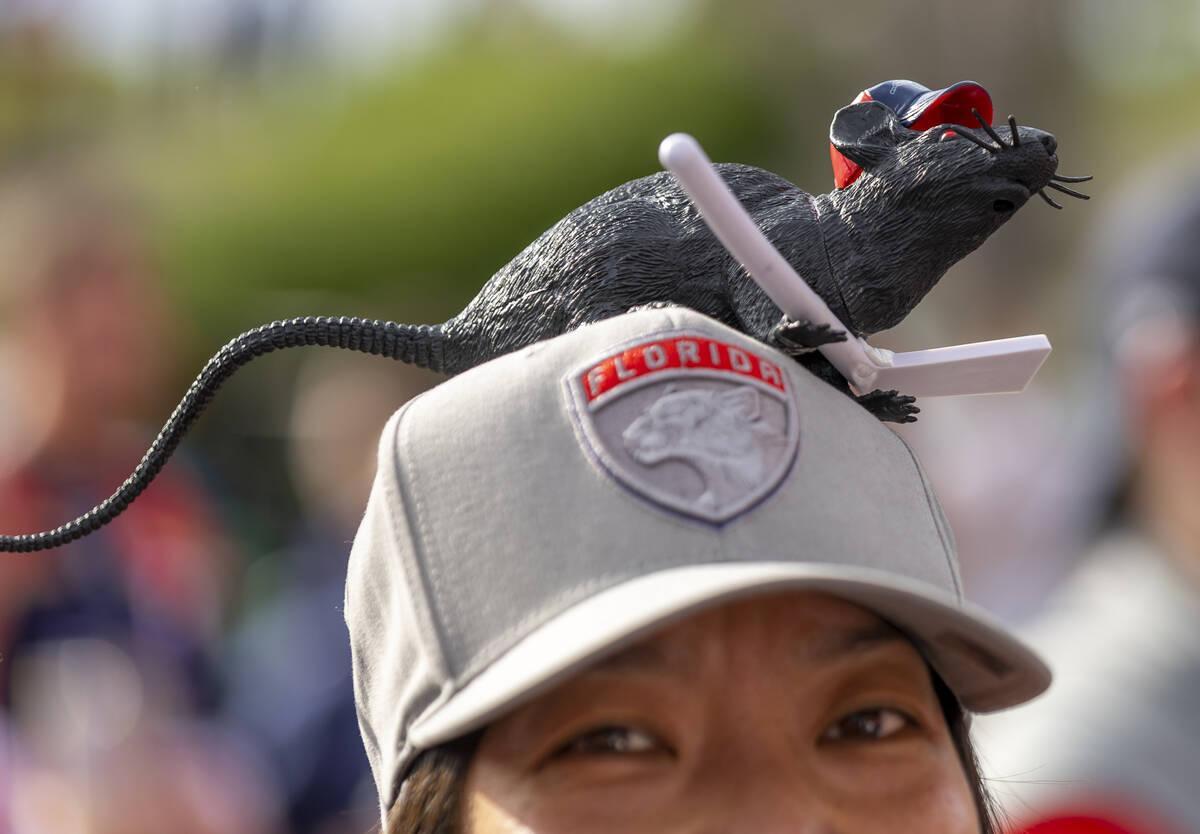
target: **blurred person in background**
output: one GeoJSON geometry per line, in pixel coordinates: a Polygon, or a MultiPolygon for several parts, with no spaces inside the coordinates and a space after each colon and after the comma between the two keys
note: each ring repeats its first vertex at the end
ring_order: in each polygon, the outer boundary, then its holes
{"type": "MultiPolygon", "coordinates": [[[[0,715],[8,722],[12,829],[17,832],[273,831],[272,791],[252,787],[261,782],[254,754],[208,720],[220,698],[216,661],[233,548],[205,484],[176,463],[141,497],[136,508],[92,536],[59,550],[0,560],[0,715]]],[[[52,159],[11,170],[0,187],[0,530],[27,531],[61,524],[110,494],[142,455],[168,405],[172,315],[149,262],[142,227],[129,199],[101,170],[74,160],[52,159]]]]}
{"type": "MultiPolygon", "coordinates": [[[[57,525],[90,508],[122,482],[147,447],[174,394],[169,378],[173,316],[147,260],[147,249],[128,198],[85,167],[48,162],[11,175],[0,189],[0,291],[5,295],[0,330],[0,526],[22,531],[57,525]]],[[[142,613],[204,643],[215,637],[221,619],[221,596],[233,551],[204,486],[183,467],[174,467],[139,500],[139,509],[65,551],[37,558],[4,560],[4,590],[0,599],[0,649],[11,645],[12,629],[34,610],[85,604],[102,593],[148,609],[142,613]]]]}
{"type": "Polygon", "coordinates": [[[1080,482],[1079,490],[1097,494],[1096,482],[1109,487],[1109,507],[1098,542],[1054,596],[1026,637],[1047,656],[1056,677],[1050,692],[1031,705],[976,725],[984,762],[998,796],[1021,831],[1126,834],[1181,834],[1200,831],[1200,540],[1200,168],[1158,163],[1155,168],[1171,177],[1145,172],[1139,190],[1124,192],[1095,240],[1092,276],[1109,279],[1100,319],[1106,321],[1105,371],[1096,374],[1099,385],[1089,409],[1092,483],[1080,482]]]}
{"type": "Polygon", "coordinates": [[[374,790],[358,731],[351,674],[351,656],[342,616],[348,546],[360,522],[375,473],[377,439],[389,416],[403,403],[441,378],[431,371],[348,353],[315,351],[305,356],[297,381],[288,431],[288,457],[303,519],[291,545],[279,557],[283,575],[272,579],[269,596],[234,633],[229,653],[229,716],[268,754],[281,788],[290,830],[299,834],[362,834],[377,817],[374,790]]]}

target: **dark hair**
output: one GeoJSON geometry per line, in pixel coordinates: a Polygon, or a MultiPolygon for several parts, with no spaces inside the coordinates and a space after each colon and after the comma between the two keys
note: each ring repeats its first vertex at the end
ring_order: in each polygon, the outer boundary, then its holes
{"type": "Polygon", "coordinates": [[[404,781],[400,797],[393,805],[388,815],[385,834],[461,834],[461,809],[467,772],[483,731],[477,731],[421,753],[411,767],[404,781]]]}
{"type": "MultiPolygon", "coordinates": [[[[401,799],[394,804],[388,816],[385,834],[461,834],[462,806],[466,774],[483,732],[477,732],[423,752],[415,761],[405,780],[401,799]]],[[[932,681],[955,748],[967,779],[975,806],[981,834],[1000,834],[995,805],[984,783],[969,733],[969,717],[947,685],[931,670],[932,681]]]]}
{"type": "Polygon", "coordinates": [[[1001,828],[997,807],[983,780],[978,761],[969,733],[970,715],[962,707],[957,698],[937,673],[930,670],[936,694],[950,733],[952,741],[967,779],[974,803],[981,834],[1000,834],[1001,828]]]}

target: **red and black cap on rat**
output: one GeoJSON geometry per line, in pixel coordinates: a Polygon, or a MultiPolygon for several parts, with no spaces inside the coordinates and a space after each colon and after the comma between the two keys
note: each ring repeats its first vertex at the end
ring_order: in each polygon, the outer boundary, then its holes
{"type": "MultiPolygon", "coordinates": [[[[982,86],[972,81],[963,81],[939,90],[931,90],[923,85],[909,80],[893,80],[878,84],[862,91],[851,104],[867,101],[879,101],[893,111],[905,127],[920,131],[941,124],[954,124],[972,128],[980,124],[972,111],[976,109],[987,123],[991,124],[993,117],[993,106],[990,96],[982,86]]],[[[843,188],[853,183],[861,173],[862,168],[842,154],[831,143],[830,150],[836,188],[843,188]]]]}

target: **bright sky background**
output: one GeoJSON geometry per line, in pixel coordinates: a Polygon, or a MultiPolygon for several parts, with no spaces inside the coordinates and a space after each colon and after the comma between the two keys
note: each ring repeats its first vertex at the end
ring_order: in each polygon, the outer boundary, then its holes
{"type": "MultiPolygon", "coordinates": [[[[161,71],[165,63],[200,59],[200,64],[226,60],[230,33],[240,22],[242,35],[261,35],[270,56],[272,48],[292,41],[308,58],[347,68],[370,69],[420,52],[463,18],[488,8],[500,18],[510,8],[533,14],[571,36],[615,51],[643,50],[688,21],[701,0],[0,0],[0,21],[32,17],[53,20],[82,54],[108,69],[135,77],[161,71]]],[[[1067,0],[1066,9],[1073,23],[1063,48],[1073,53],[1092,74],[1110,85],[1131,87],[1196,74],[1200,52],[1200,3],[1192,0],[1067,0]]],[[[779,0],[809,7],[819,23],[823,0],[779,0]]]]}
{"type": "Polygon", "coordinates": [[[135,75],[154,70],[165,60],[212,55],[234,26],[260,21],[268,44],[285,40],[289,29],[299,27],[304,46],[339,63],[369,67],[428,46],[460,19],[490,3],[502,9],[508,4],[520,6],[573,35],[623,49],[645,47],[687,20],[695,0],[445,0],[7,0],[0,0],[0,20],[30,18],[55,21],[82,53],[115,70],[135,75]]]}

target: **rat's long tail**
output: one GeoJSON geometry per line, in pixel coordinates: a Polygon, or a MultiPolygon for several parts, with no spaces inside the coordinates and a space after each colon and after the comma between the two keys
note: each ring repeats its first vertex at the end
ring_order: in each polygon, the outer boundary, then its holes
{"type": "Polygon", "coordinates": [[[444,350],[446,339],[441,326],[417,326],[348,317],[307,317],[279,321],[245,332],[228,343],[206,364],[133,472],[113,495],[80,517],[53,530],[28,535],[0,536],[0,552],[30,552],[57,547],[89,534],[114,519],[149,485],[175,450],[184,435],[224,382],[239,368],[255,357],[281,349],[311,345],[348,349],[383,356],[440,372],[444,370],[444,350]]]}

